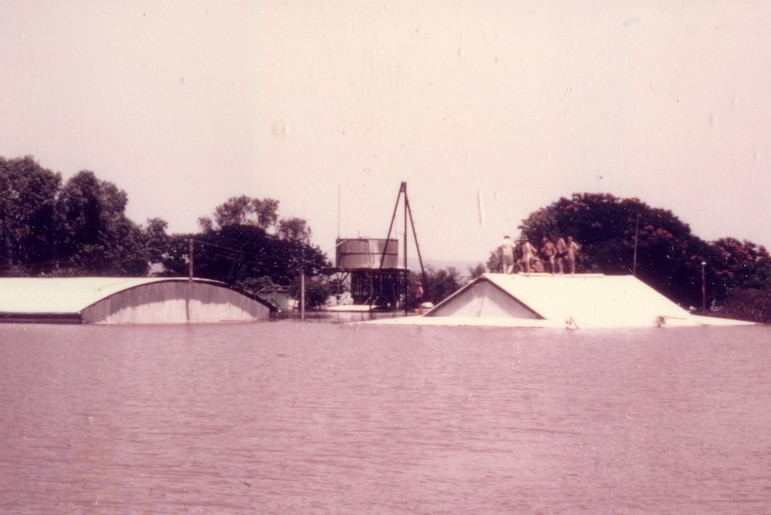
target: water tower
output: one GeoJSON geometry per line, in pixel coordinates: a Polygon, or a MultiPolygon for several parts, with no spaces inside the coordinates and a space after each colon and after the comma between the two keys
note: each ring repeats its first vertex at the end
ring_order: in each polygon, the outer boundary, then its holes
{"type": "Polygon", "coordinates": [[[408,270],[398,267],[398,239],[351,238],[345,239],[337,238],[336,243],[336,261],[335,272],[346,274],[350,274],[351,286],[351,294],[354,305],[364,305],[374,309],[394,309],[401,304],[408,270]]]}
{"type": "Polygon", "coordinates": [[[408,219],[411,227],[424,284],[425,274],[413,222],[406,189],[406,183],[402,181],[386,239],[364,238],[336,238],[336,263],[332,272],[343,274],[342,281],[350,275],[351,283],[351,294],[354,306],[371,310],[396,310],[403,306],[406,314],[409,273],[407,266],[408,219]],[[402,197],[404,198],[404,222],[403,265],[399,267],[399,241],[391,237],[398,208],[402,197]]]}

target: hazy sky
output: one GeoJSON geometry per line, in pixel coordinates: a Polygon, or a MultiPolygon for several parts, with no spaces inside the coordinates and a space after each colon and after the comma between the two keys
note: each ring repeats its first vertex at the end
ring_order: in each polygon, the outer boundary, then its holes
{"type": "Polygon", "coordinates": [[[5,1],[0,19],[1,78],[0,113],[0,155],[8,158],[32,155],[43,165],[68,177],[85,168],[116,184],[129,194],[128,215],[139,224],[156,215],[169,221],[172,233],[197,230],[196,220],[233,195],[271,197],[280,201],[280,215],[306,218],[313,230],[313,242],[330,252],[338,235],[385,237],[401,181],[406,181],[421,249],[428,259],[483,262],[505,233],[516,235],[519,222],[534,210],[575,192],[606,192],[671,210],[705,240],[731,236],[771,246],[768,196],[771,191],[771,67],[771,2],[711,1],[390,1],[386,0],[122,1],[5,1]]]}

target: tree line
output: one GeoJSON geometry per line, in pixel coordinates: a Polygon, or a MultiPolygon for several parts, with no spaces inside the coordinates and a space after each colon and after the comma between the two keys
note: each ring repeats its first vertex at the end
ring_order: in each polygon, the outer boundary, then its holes
{"type": "MultiPolygon", "coordinates": [[[[519,243],[525,237],[539,245],[545,236],[555,242],[558,237],[571,236],[581,244],[577,267],[578,272],[601,273],[612,275],[632,274],[682,306],[701,309],[705,294],[709,313],[762,322],[771,322],[771,257],[765,247],[728,237],[709,242],[703,240],[692,233],[689,226],[668,210],[651,207],[636,198],[617,198],[612,195],[584,193],[561,199],[530,214],[519,227],[519,243]]],[[[500,267],[498,251],[492,250],[486,263],[489,271],[498,271],[500,267]]]]}
{"type": "MultiPolygon", "coordinates": [[[[304,219],[279,217],[279,200],[242,196],[231,198],[198,220],[200,231],[188,234],[167,234],[168,222],[153,217],[140,226],[125,216],[128,195],[114,184],[100,179],[85,169],[63,182],[61,175],[41,167],[33,158],[0,159],[0,276],[145,276],[151,273],[170,276],[188,275],[191,243],[195,276],[220,280],[254,294],[265,286],[281,285],[298,295],[300,274],[306,275],[307,307],[319,306],[342,286],[328,276],[331,265],[326,255],[311,242],[312,230],[304,219]]],[[[636,198],[617,198],[608,194],[572,194],[530,214],[519,227],[519,240],[526,236],[531,242],[570,235],[581,244],[577,271],[609,274],[633,274],[684,307],[701,307],[704,284],[708,303],[712,313],[763,322],[771,322],[771,257],[765,247],[727,237],[709,243],[692,234],[690,227],[669,211],[651,207],[636,198]]],[[[466,280],[456,268],[427,269],[424,300],[437,303],[457,290],[466,280]]],[[[499,254],[495,249],[490,251],[486,267],[480,263],[467,271],[472,279],[485,271],[500,272],[499,254]]],[[[422,279],[414,274],[411,285],[422,279]]]]}
{"type": "Polygon", "coordinates": [[[99,179],[92,171],[83,170],[64,182],[60,174],[41,167],[32,157],[9,159],[0,157],[0,276],[148,276],[153,265],[158,275],[176,276],[188,274],[191,242],[193,250],[195,276],[223,281],[253,293],[268,284],[294,285],[302,272],[310,277],[309,303],[317,302],[324,295],[325,281],[315,282],[330,265],[324,253],[311,243],[311,230],[306,221],[298,218],[281,218],[278,213],[279,201],[272,199],[256,199],[245,196],[232,198],[216,208],[212,215],[199,218],[200,232],[188,234],[167,234],[168,223],[160,218],[151,218],[142,226],[126,217],[127,194],[113,183],[99,179]]]}
{"type": "Polygon", "coordinates": [[[128,200],[126,193],[111,183],[99,180],[91,171],[82,171],[63,183],[61,175],[45,169],[30,157],[9,160],[0,157],[0,273],[5,276],[76,275],[145,275],[149,268],[149,250],[146,239],[146,231],[126,217],[125,210],[128,200]]]}
{"type": "Polygon", "coordinates": [[[156,260],[163,268],[162,275],[175,276],[186,275],[188,271],[191,245],[195,276],[227,282],[255,295],[264,287],[275,285],[288,287],[295,297],[299,297],[300,275],[306,275],[306,307],[317,307],[326,301],[332,287],[327,273],[331,265],[324,253],[311,242],[312,231],[305,220],[300,218],[281,219],[278,214],[279,202],[273,199],[258,199],[241,196],[231,198],[216,208],[212,217],[199,218],[200,233],[164,235],[164,251],[156,260]]]}

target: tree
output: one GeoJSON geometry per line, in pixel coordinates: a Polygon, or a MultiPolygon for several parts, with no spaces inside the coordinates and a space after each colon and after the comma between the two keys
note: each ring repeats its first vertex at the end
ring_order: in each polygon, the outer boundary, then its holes
{"type": "Polygon", "coordinates": [[[726,299],[722,304],[720,308],[720,315],[728,317],[752,321],[760,323],[771,323],[771,280],[767,280],[761,289],[752,287],[736,289],[729,291],[726,299]]]}
{"type": "MultiPolygon", "coordinates": [[[[697,306],[701,304],[701,282],[702,262],[706,263],[705,270],[710,299],[719,301],[725,298],[729,283],[723,280],[727,264],[719,258],[721,246],[715,247],[693,235],[689,227],[669,211],[650,207],[636,198],[623,199],[607,194],[574,194],[570,199],[561,198],[556,202],[529,215],[520,226],[523,235],[538,243],[546,235],[554,241],[557,237],[572,235],[582,246],[579,254],[578,271],[612,274],[632,273],[665,295],[686,306],[697,306]]],[[[744,248],[742,252],[750,257],[742,261],[746,267],[750,262],[755,269],[763,262],[769,262],[766,254],[757,249],[744,248]]],[[[763,272],[753,280],[757,282],[764,278],[763,272]]]]}
{"type": "Polygon", "coordinates": [[[709,283],[712,288],[718,285],[725,298],[719,308],[720,315],[764,323],[771,323],[771,257],[766,249],[746,240],[741,242],[733,238],[723,238],[712,242],[711,246],[715,253],[713,260],[715,272],[713,278],[709,283]]]}
{"type": "Polygon", "coordinates": [[[210,232],[215,230],[214,223],[210,217],[205,216],[198,218],[198,223],[200,228],[202,232],[210,232]]]}
{"type": "MultiPolygon", "coordinates": [[[[326,276],[318,276],[314,277],[306,278],[305,283],[305,309],[315,309],[324,305],[329,297],[332,293],[332,288],[326,276]]],[[[299,300],[301,297],[301,281],[299,277],[294,278],[290,287],[290,292],[292,296],[299,300]]]]}
{"type": "Polygon", "coordinates": [[[488,259],[486,265],[488,272],[493,273],[497,273],[502,272],[502,262],[501,258],[500,253],[497,248],[496,250],[490,251],[488,259]]]}
{"type": "Polygon", "coordinates": [[[477,265],[468,269],[470,279],[473,280],[483,275],[486,271],[485,267],[482,263],[478,263],[477,265]]]}
{"type": "Polygon", "coordinates": [[[278,209],[279,201],[270,198],[260,199],[255,198],[252,202],[253,208],[256,215],[259,226],[267,230],[275,225],[278,219],[278,209]]]}
{"type": "Polygon", "coordinates": [[[23,275],[47,273],[55,268],[58,240],[57,221],[55,209],[56,198],[61,182],[61,175],[43,168],[31,157],[9,160],[0,157],[0,275],[23,275]]]}
{"type": "Polygon", "coordinates": [[[200,218],[203,234],[169,236],[166,232],[169,223],[159,218],[148,219],[144,227],[135,224],[125,214],[128,195],[113,183],[99,180],[93,172],[84,170],[74,175],[63,186],[61,176],[44,169],[30,157],[13,160],[0,159],[0,275],[54,274],[61,275],[147,275],[151,263],[163,263],[165,275],[187,275],[190,262],[189,241],[195,240],[195,267],[200,276],[251,287],[269,282],[289,286],[302,272],[311,278],[321,275],[329,265],[325,255],[310,242],[311,230],[306,221],[300,218],[278,219],[278,201],[270,198],[260,199],[245,196],[233,197],[216,208],[212,216],[200,218]],[[278,234],[272,235],[267,232],[276,229],[278,234]]]}
{"type": "Polygon", "coordinates": [[[160,218],[152,218],[147,220],[146,225],[143,229],[144,242],[147,247],[149,259],[153,263],[161,263],[164,257],[164,253],[168,245],[169,237],[166,232],[168,226],[168,222],[160,218]]]}
{"type": "Polygon", "coordinates": [[[444,269],[436,269],[431,266],[426,266],[426,280],[427,284],[423,285],[424,289],[424,302],[430,302],[437,304],[459,289],[461,285],[461,277],[459,271],[455,268],[451,266],[444,269]]]}
{"type": "Polygon", "coordinates": [[[128,201],[127,194],[112,183],[99,180],[91,171],[81,171],[70,179],[61,190],[57,203],[57,210],[62,229],[62,261],[73,275],[146,275],[149,269],[149,256],[140,227],[126,217],[124,212],[128,201]]]}
{"type": "Polygon", "coordinates": [[[713,242],[712,246],[715,251],[716,264],[718,268],[717,275],[729,291],[740,289],[764,289],[771,275],[771,257],[765,247],[757,245],[749,241],[741,242],[733,238],[722,238],[713,242]]]}
{"type": "Polygon", "coordinates": [[[268,277],[272,283],[288,286],[303,272],[309,277],[320,276],[329,265],[328,261],[319,248],[299,241],[283,240],[267,233],[264,229],[251,225],[230,225],[220,229],[195,235],[180,235],[171,237],[169,248],[163,261],[164,266],[171,275],[186,275],[188,271],[188,243],[191,238],[194,242],[194,272],[196,276],[217,280],[236,285],[250,291],[258,278],[262,284],[268,277]]]}
{"type": "Polygon", "coordinates": [[[212,218],[206,217],[199,218],[199,224],[204,231],[216,230],[231,225],[253,225],[267,230],[273,227],[278,221],[278,201],[270,198],[263,199],[251,198],[244,195],[236,197],[231,197],[224,203],[216,207],[212,218]]]}
{"type": "Polygon", "coordinates": [[[298,241],[309,244],[311,236],[311,230],[308,226],[306,220],[294,217],[287,219],[281,219],[278,223],[278,235],[281,239],[293,241],[298,241]]]}
{"type": "MultiPolygon", "coordinates": [[[[246,289],[253,288],[255,284],[264,284],[266,280],[284,286],[289,286],[304,272],[309,278],[321,275],[330,265],[324,254],[310,242],[312,231],[304,219],[298,218],[280,219],[278,215],[278,201],[268,198],[260,199],[243,196],[232,197],[215,209],[212,217],[203,217],[199,219],[203,234],[185,236],[195,240],[195,275],[239,285],[246,289]],[[271,234],[267,231],[277,226],[277,234],[271,234]]],[[[175,240],[164,264],[167,269],[177,271],[187,266],[183,241],[175,240]]]]}

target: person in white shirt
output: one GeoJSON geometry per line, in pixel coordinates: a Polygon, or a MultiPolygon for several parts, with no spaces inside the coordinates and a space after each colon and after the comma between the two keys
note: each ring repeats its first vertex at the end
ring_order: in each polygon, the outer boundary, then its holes
{"type": "Polygon", "coordinates": [[[503,240],[499,246],[500,251],[502,256],[502,263],[503,273],[507,274],[511,274],[513,272],[514,264],[514,253],[515,245],[508,235],[505,235],[503,240]]]}

